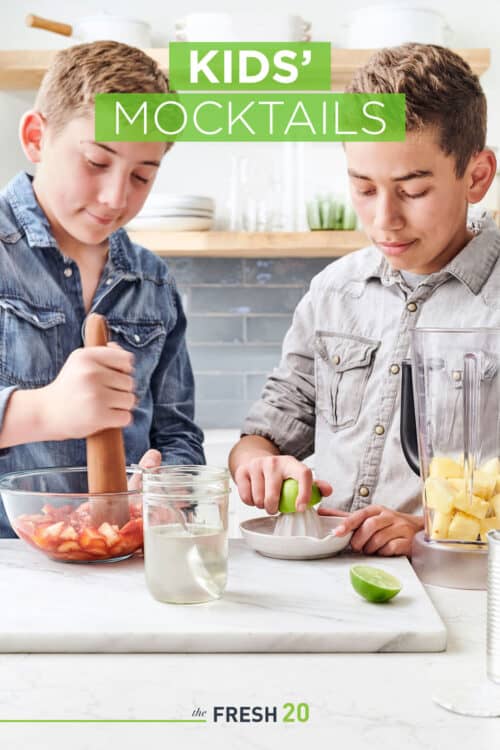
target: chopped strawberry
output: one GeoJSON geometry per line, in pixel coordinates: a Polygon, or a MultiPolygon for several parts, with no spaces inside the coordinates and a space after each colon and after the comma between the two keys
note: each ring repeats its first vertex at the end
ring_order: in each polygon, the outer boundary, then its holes
{"type": "Polygon", "coordinates": [[[48,503],[43,506],[41,514],[22,514],[15,521],[13,525],[18,535],[31,545],[47,553],[53,559],[65,561],[86,561],[107,559],[131,553],[142,547],[143,541],[143,528],[141,503],[130,504],[130,520],[120,529],[116,524],[102,523],[98,529],[93,526],[90,514],[90,506],[87,501],[75,509],[70,505],[65,505],[58,508],[48,503]]]}
{"type": "MultiPolygon", "coordinates": [[[[57,525],[50,522],[42,523],[37,526],[33,534],[32,539],[34,544],[42,549],[48,549],[55,548],[59,541],[59,537],[54,532],[54,526],[57,525]],[[51,533],[47,532],[51,528],[51,533]]],[[[59,522],[62,528],[64,522],[59,522]]]]}
{"type": "Polygon", "coordinates": [[[103,536],[99,533],[95,527],[90,526],[83,529],[79,536],[79,542],[81,547],[85,549],[92,545],[96,543],[105,547],[105,540],[103,536]]]}
{"type": "Polygon", "coordinates": [[[46,529],[46,534],[49,538],[54,539],[59,538],[60,534],[64,527],[64,521],[59,521],[50,525],[46,529]]]}
{"type": "Polygon", "coordinates": [[[94,543],[87,546],[86,551],[96,557],[109,557],[109,553],[108,549],[105,544],[94,543]]]}
{"type": "Polygon", "coordinates": [[[137,518],[128,521],[120,530],[120,534],[123,536],[132,535],[136,536],[140,534],[142,539],[143,527],[143,522],[142,518],[137,518]]]}
{"type": "Polygon", "coordinates": [[[109,523],[105,522],[99,526],[98,531],[105,539],[107,547],[111,547],[120,540],[120,535],[113,528],[109,523]]]}
{"type": "Polygon", "coordinates": [[[78,539],[78,535],[74,528],[73,527],[69,525],[65,525],[64,529],[63,530],[60,534],[60,538],[64,540],[74,540],[78,539]]]}
{"type": "Polygon", "coordinates": [[[87,551],[73,551],[59,552],[55,551],[50,553],[50,557],[57,560],[62,561],[77,561],[81,562],[84,561],[88,561],[94,559],[93,555],[89,554],[87,551]]]}
{"type": "Polygon", "coordinates": [[[81,549],[78,543],[74,541],[65,541],[57,547],[57,551],[60,552],[77,551],[81,551],[81,549]]]}

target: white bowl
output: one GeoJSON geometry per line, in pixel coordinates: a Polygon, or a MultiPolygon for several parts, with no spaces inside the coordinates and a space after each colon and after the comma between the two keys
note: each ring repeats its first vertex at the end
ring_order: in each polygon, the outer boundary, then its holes
{"type": "Polygon", "coordinates": [[[320,538],[305,536],[281,536],[273,534],[275,524],[278,516],[265,516],[246,520],[240,524],[240,529],[245,540],[249,546],[264,556],[281,559],[293,559],[300,560],[326,558],[335,555],[348,546],[353,533],[338,537],[329,533],[342,523],[343,517],[327,516],[320,516],[326,536],[320,538]]]}
{"type": "Polygon", "coordinates": [[[300,16],[280,11],[267,10],[265,14],[257,14],[254,9],[243,11],[231,11],[231,13],[192,13],[179,20],[175,23],[175,35],[177,41],[205,42],[268,42],[305,41],[310,39],[311,23],[305,20],[300,16]]]}

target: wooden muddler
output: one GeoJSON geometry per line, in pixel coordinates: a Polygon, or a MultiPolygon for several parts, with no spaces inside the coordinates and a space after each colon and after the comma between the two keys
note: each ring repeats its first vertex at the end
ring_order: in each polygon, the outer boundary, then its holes
{"type": "MultiPolygon", "coordinates": [[[[87,437],[87,457],[88,493],[112,493],[127,492],[126,462],[123,436],[121,428],[111,428],[87,437]]],[[[105,521],[111,524],[116,524],[121,528],[130,518],[129,512],[128,497],[101,497],[90,498],[90,507],[92,522],[95,527],[99,527],[105,521]]],[[[106,320],[103,316],[93,313],[87,317],[85,328],[85,346],[106,346],[108,339],[106,320]]]]}
{"type": "Polygon", "coordinates": [[[71,37],[73,33],[73,27],[68,24],[62,23],[41,17],[34,14],[27,15],[25,20],[26,26],[36,28],[43,29],[66,36],[71,37]]]}

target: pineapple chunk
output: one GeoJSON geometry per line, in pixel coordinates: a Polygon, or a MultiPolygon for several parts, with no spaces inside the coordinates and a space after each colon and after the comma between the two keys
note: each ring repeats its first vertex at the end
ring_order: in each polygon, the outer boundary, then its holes
{"type": "Polygon", "coordinates": [[[499,519],[500,517],[500,494],[496,494],[491,500],[490,503],[491,509],[493,510],[495,517],[496,515],[499,519]]]}
{"type": "Polygon", "coordinates": [[[457,511],[454,515],[451,521],[448,532],[448,538],[464,541],[475,541],[480,531],[480,520],[459,511],[457,511]]]}
{"type": "Polygon", "coordinates": [[[481,541],[487,542],[487,534],[489,530],[494,529],[500,529],[500,517],[490,517],[480,521],[480,533],[481,541]]]}
{"type": "Polygon", "coordinates": [[[428,477],[425,483],[425,497],[427,506],[435,510],[448,515],[452,511],[454,497],[456,493],[454,488],[443,478],[428,477]]]}
{"type": "Polygon", "coordinates": [[[443,457],[434,457],[431,462],[429,470],[429,476],[435,478],[440,478],[444,479],[453,478],[462,478],[464,474],[463,466],[462,466],[451,458],[443,457]]]}
{"type": "Polygon", "coordinates": [[[476,517],[474,518],[485,519],[490,508],[489,502],[473,494],[470,500],[469,499],[465,492],[461,491],[455,496],[453,503],[454,507],[469,515],[476,517]]]}
{"type": "Polygon", "coordinates": [[[497,477],[500,475],[500,460],[497,456],[484,463],[478,468],[482,473],[497,477]]]}
{"type": "Polygon", "coordinates": [[[497,478],[496,476],[492,476],[479,470],[474,471],[474,494],[476,494],[485,500],[490,500],[495,493],[495,490],[497,478]]]}
{"type": "Polygon", "coordinates": [[[447,538],[448,530],[452,516],[451,514],[446,514],[435,510],[432,522],[431,531],[430,535],[432,539],[443,539],[447,538]]]}
{"type": "MultiPolygon", "coordinates": [[[[490,476],[479,471],[474,472],[473,490],[473,494],[485,500],[490,500],[495,492],[496,482],[497,478],[490,476]]],[[[465,479],[450,478],[448,481],[451,486],[456,490],[460,492],[465,492],[465,479]]]]}

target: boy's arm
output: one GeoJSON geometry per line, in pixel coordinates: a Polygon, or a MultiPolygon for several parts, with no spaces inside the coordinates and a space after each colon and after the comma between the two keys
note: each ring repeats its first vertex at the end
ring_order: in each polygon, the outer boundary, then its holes
{"type": "Polygon", "coordinates": [[[44,427],[44,422],[41,416],[41,389],[25,390],[19,390],[14,386],[5,388],[0,391],[0,449],[5,449],[9,447],[29,442],[35,442],[48,439],[44,427]]]}
{"type": "Polygon", "coordinates": [[[133,376],[133,356],[113,343],[108,346],[81,348],[71,353],[54,381],[46,386],[36,389],[18,390],[15,386],[0,389],[0,450],[26,443],[86,437],[104,429],[127,426],[131,420],[131,413],[136,403],[133,376]]]}
{"type": "Polygon", "coordinates": [[[151,387],[153,399],[153,416],[150,437],[151,447],[161,451],[163,461],[168,464],[205,464],[205,458],[203,448],[203,433],[194,421],[194,378],[185,340],[186,320],[178,292],[173,282],[170,287],[176,312],[175,326],[168,332],[160,360],[151,379],[151,387]]]}
{"type": "MultiPolygon", "coordinates": [[[[272,371],[265,384],[260,398],[251,408],[242,428],[242,435],[265,438],[270,449],[282,454],[293,456],[300,461],[313,453],[316,415],[316,394],[314,368],[314,313],[311,292],[308,292],[299,303],[294,314],[292,324],[284,339],[279,366],[272,371]]],[[[260,446],[260,450],[265,450],[262,443],[246,442],[244,451],[236,453],[232,461],[240,455],[247,459],[255,446],[260,446]]],[[[243,437],[241,441],[247,441],[249,437],[243,437]]]]}
{"type": "MultiPolygon", "coordinates": [[[[230,453],[229,466],[243,503],[266,509],[270,514],[277,511],[282,481],[290,476],[298,480],[299,488],[296,504],[297,509],[303,510],[309,501],[312,482],[312,471],[300,461],[314,451],[315,416],[314,339],[314,314],[311,294],[307,293],[300,302],[295,312],[292,324],[284,339],[280,365],[269,376],[259,400],[252,407],[242,429],[243,436],[230,453]]],[[[332,493],[332,486],[318,478],[317,483],[324,497],[332,493]]]]}

